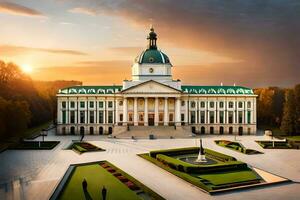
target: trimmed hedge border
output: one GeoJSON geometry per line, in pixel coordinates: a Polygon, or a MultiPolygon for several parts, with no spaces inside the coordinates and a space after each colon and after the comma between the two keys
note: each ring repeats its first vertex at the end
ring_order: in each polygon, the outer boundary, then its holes
{"type": "Polygon", "coordinates": [[[38,145],[39,141],[22,141],[22,142],[12,146],[7,149],[12,150],[51,150],[57,146],[60,142],[61,141],[40,141],[41,146],[39,147],[38,145]]]}

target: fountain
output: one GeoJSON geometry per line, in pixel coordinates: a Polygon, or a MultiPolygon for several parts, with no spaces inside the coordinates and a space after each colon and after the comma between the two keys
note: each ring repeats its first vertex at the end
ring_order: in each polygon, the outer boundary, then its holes
{"type": "Polygon", "coordinates": [[[206,163],[207,161],[206,157],[205,156],[204,150],[202,146],[202,139],[200,139],[200,147],[198,156],[196,160],[194,161],[197,163],[206,163]]]}

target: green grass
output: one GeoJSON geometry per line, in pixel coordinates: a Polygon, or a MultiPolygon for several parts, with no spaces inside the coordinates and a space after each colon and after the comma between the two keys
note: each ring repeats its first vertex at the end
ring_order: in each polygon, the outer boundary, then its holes
{"type": "Polygon", "coordinates": [[[93,199],[101,199],[101,190],[104,185],[107,190],[107,199],[112,200],[121,200],[119,199],[128,200],[140,200],[139,196],[138,196],[124,184],[116,178],[110,173],[98,164],[91,165],[77,166],[73,173],[71,178],[65,187],[62,194],[59,199],[63,200],[67,200],[71,199],[73,200],[77,200],[87,199],[84,192],[82,188],[82,182],[85,177],[88,184],[88,192],[89,196],[93,199]]]}
{"type": "Polygon", "coordinates": [[[262,148],[267,149],[291,149],[293,148],[292,145],[291,146],[288,142],[282,141],[274,141],[274,148],[273,145],[273,141],[256,141],[256,143],[258,143],[262,148]]]}
{"type": "Polygon", "coordinates": [[[50,150],[54,148],[54,147],[60,143],[59,141],[41,141],[39,146],[39,141],[26,141],[10,146],[9,149],[18,150],[50,150]]]}
{"type": "Polygon", "coordinates": [[[80,154],[88,152],[105,151],[105,149],[100,148],[90,143],[86,142],[74,142],[66,149],[74,150],[76,152],[80,154]]]}
{"type": "Polygon", "coordinates": [[[250,155],[257,154],[261,154],[263,153],[252,149],[248,149],[244,147],[241,143],[237,142],[235,142],[224,140],[215,140],[215,143],[220,146],[226,148],[239,152],[245,154],[250,155]]]}
{"type": "Polygon", "coordinates": [[[289,139],[287,140],[293,141],[300,142],[300,136],[285,136],[285,138],[289,139]]]}

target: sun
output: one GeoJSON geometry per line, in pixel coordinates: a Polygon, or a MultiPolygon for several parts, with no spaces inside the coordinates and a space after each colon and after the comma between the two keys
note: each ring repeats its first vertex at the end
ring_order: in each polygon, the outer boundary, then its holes
{"type": "Polygon", "coordinates": [[[28,73],[32,73],[33,69],[33,67],[27,64],[23,64],[22,66],[21,64],[21,68],[23,72],[28,73]]]}

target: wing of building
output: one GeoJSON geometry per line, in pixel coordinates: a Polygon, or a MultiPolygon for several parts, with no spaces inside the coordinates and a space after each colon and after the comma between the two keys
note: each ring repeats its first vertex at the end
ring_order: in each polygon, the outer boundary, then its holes
{"type": "Polygon", "coordinates": [[[132,67],[132,80],[124,80],[122,85],[102,86],[75,86],[62,89],[57,92],[57,134],[110,134],[119,129],[125,128],[126,129],[130,126],[166,126],[181,127],[192,132],[202,134],[256,134],[256,96],[252,89],[240,86],[207,86],[183,85],[180,80],[173,80],[172,73],[172,65],[167,55],[157,48],[157,36],[152,27],[148,37],[149,42],[148,47],[141,54],[137,56],[132,67]]]}

